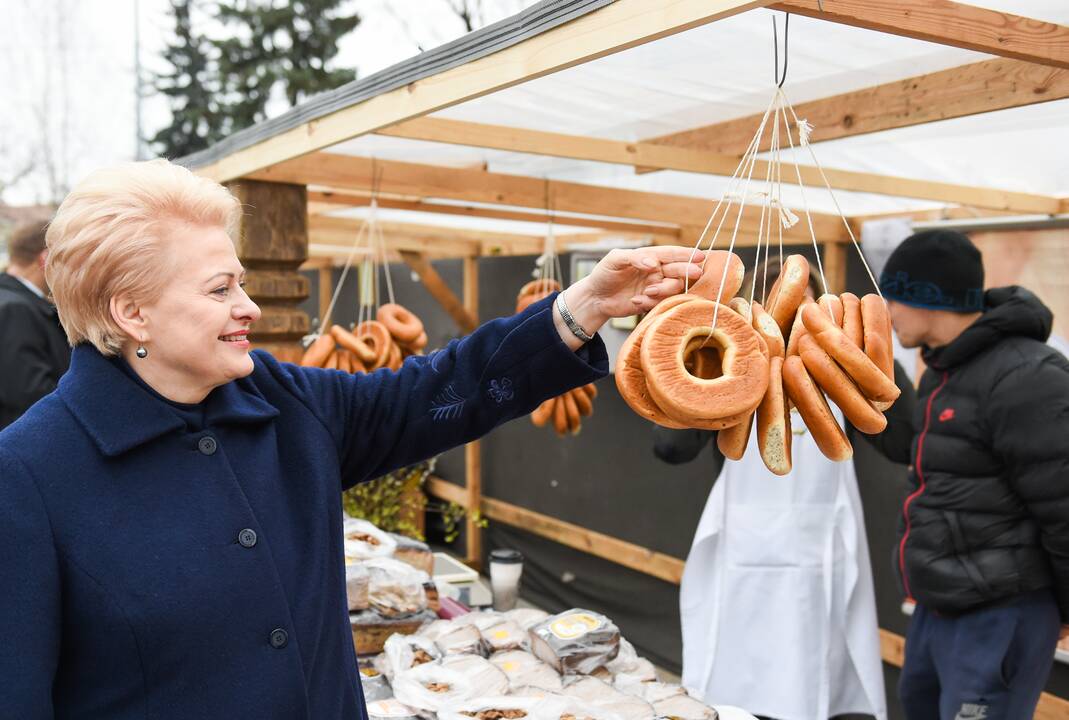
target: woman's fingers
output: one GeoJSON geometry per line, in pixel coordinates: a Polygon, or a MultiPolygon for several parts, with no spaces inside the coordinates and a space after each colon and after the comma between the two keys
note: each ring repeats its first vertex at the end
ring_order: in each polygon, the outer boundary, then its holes
{"type": "Polygon", "coordinates": [[[680,293],[683,289],[683,282],[677,278],[665,278],[655,283],[648,283],[644,290],[643,294],[651,298],[659,299],[680,293]]]}
{"type": "Polygon", "coordinates": [[[701,263],[675,262],[671,262],[661,266],[659,273],[665,277],[680,278],[688,278],[693,281],[699,279],[702,274],[701,263]]]}
{"type": "Polygon", "coordinates": [[[692,263],[701,264],[705,258],[705,251],[695,251],[691,248],[679,246],[651,246],[629,251],[622,251],[630,254],[625,259],[635,268],[645,271],[649,271],[668,264],[679,263],[692,263]]]}

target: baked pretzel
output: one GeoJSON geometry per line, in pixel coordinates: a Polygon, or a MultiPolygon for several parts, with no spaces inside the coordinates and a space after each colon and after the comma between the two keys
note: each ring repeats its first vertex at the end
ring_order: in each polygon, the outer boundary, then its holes
{"type": "Polygon", "coordinates": [[[337,344],[353,352],[357,359],[366,367],[371,366],[375,361],[377,357],[376,349],[372,346],[372,341],[368,341],[355,335],[339,325],[333,325],[330,332],[337,344]]]}
{"type": "Polygon", "coordinates": [[[330,354],[335,349],[335,340],[331,334],[322,334],[309,346],[303,355],[299,365],[309,367],[322,367],[330,354]]]}
{"type": "Polygon", "coordinates": [[[800,356],[794,355],[786,358],[783,365],[783,379],[787,394],[797,408],[803,421],[813,437],[818,447],[825,456],[834,461],[844,461],[852,458],[853,453],[851,444],[836,420],[825,397],[809,375],[800,356]]]}
{"type": "Polygon", "coordinates": [[[666,311],[680,304],[701,300],[696,296],[685,294],[679,294],[664,299],[649,312],[624,341],[617,354],[615,370],[615,380],[621,396],[625,401],[637,414],[662,426],[675,429],[684,429],[688,427],[672,419],[660,409],[654,400],[650,397],[641,359],[641,348],[645,334],[656,318],[666,311]]]}
{"type": "Polygon", "coordinates": [[[399,304],[393,303],[386,303],[379,307],[376,314],[376,319],[384,325],[395,340],[400,343],[409,343],[415,340],[424,330],[423,322],[411,312],[399,304]]]}
{"type": "Polygon", "coordinates": [[[717,434],[717,447],[724,456],[731,460],[740,460],[744,455],[746,450],[753,425],[754,413],[750,413],[743,421],[735,425],[720,430],[717,434]]]}
{"type": "Polygon", "coordinates": [[[736,294],[743,283],[745,272],[745,267],[742,261],[738,256],[731,252],[720,250],[718,251],[708,251],[702,266],[702,275],[694,284],[689,287],[688,293],[702,297],[708,300],[717,300],[722,303],[727,304],[736,294]],[[724,286],[721,292],[721,282],[724,286]]]}
{"type": "Polygon", "coordinates": [[[749,323],[725,306],[706,300],[697,300],[677,305],[659,315],[649,327],[641,344],[641,362],[651,398],[671,418],[690,427],[721,429],[739,423],[757,407],[767,388],[768,380],[768,358],[763,354],[760,339],[749,323]],[[685,361],[688,355],[695,352],[719,356],[722,373],[706,377],[695,376],[686,370],[685,361]],[[709,327],[715,311],[717,315],[716,328],[709,327]]]}
{"type": "Polygon", "coordinates": [[[777,356],[784,357],[786,349],[783,335],[774,319],[764,308],[760,303],[755,301],[752,306],[752,324],[754,328],[767,344],[769,356],[773,357],[777,356]]]}
{"type": "Polygon", "coordinates": [[[782,356],[772,356],[769,365],[769,378],[768,387],[757,409],[757,438],[761,456],[767,468],[776,475],[787,475],[792,469],[792,437],[790,415],[784,390],[782,371],[784,360],[782,356]]]}
{"type": "Polygon", "coordinates": [[[365,321],[355,328],[354,333],[358,338],[363,339],[370,345],[374,353],[374,359],[368,363],[369,369],[374,370],[386,365],[389,359],[390,349],[393,344],[393,340],[386,326],[376,321],[365,321]]]}
{"type": "Polygon", "coordinates": [[[893,381],[868,357],[862,349],[852,343],[828,315],[817,305],[810,305],[804,308],[802,315],[803,322],[807,330],[813,338],[847,373],[869,399],[882,402],[893,401],[899,396],[900,391],[893,381]]]}
{"type": "Polygon", "coordinates": [[[844,333],[857,347],[864,347],[863,319],[860,299],[851,292],[841,293],[840,298],[843,308],[843,320],[841,324],[844,333]]]}
{"type": "Polygon", "coordinates": [[[774,284],[764,304],[779,326],[782,334],[787,337],[798,307],[806,296],[810,274],[808,262],[804,256],[796,254],[789,256],[784,260],[780,275],[774,284]]]}
{"type": "Polygon", "coordinates": [[[831,358],[815,340],[812,336],[805,336],[800,342],[800,355],[807,370],[814,381],[842,411],[846,419],[860,431],[867,434],[875,434],[883,431],[887,424],[886,418],[861,392],[853,381],[831,358]]]}

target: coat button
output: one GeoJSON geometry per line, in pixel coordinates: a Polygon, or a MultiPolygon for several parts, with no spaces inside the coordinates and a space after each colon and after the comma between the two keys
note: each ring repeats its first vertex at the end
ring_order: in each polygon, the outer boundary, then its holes
{"type": "Polygon", "coordinates": [[[288,644],[288,633],[283,629],[277,628],[271,632],[269,639],[271,645],[276,649],[282,649],[288,644]]]}
{"type": "Polygon", "coordinates": [[[211,436],[203,436],[198,442],[197,446],[199,451],[203,454],[207,456],[213,455],[216,452],[218,445],[217,441],[211,436]]]}
{"type": "Polygon", "coordinates": [[[257,544],[257,535],[254,530],[247,528],[240,531],[238,537],[238,541],[244,548],[251,548],[257,544]]]}

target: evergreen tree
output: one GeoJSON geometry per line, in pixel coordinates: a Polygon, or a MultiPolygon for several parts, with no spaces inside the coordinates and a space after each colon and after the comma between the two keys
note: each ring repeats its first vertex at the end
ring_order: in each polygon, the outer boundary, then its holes
{"type": "Polygon", "coordinates": [[[203,149],[225,136],[228,125],[216,99],[217,89],[216,73],[210,58],[210,42],[204,37],[194,32],[191,15],[195,0],[171,0],[171,9],[175,24],[175,37],[165,48],[163,56],[173,68],[169,74],[155,74],[155,88],[168,97],[172,115],[171,123],[154,135],[150,141],[161,155],[167,157],[181,157],[203,149]]]}

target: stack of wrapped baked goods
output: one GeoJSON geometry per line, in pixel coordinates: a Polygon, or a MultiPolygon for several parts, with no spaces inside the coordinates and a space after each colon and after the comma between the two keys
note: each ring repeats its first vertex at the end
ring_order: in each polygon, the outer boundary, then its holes
{"type": "Polygon", "coordinates": [[[323,333],[307,348],[300,365],[342,370],[354,373],[366,373],[385,367],[397,371],[406,357],[422,353],[429,340],[422,322],[410,311],[397,303],[387,303],[378,308],[375,320],[369,320],[359,323],[352,332],[336,324],[332,326],[329,333],[323,333]]]}
{"type": "Polygon", "coordinates": [[[764,304],[734,297],[743,282],[743,265],[738,256],[719,250],[708,254],[703,274],[689,292],[664,299],[642,320],[618,351],[615,380],[623,398],[639,414],[665,427],[718,430],[718,446],[728,459],[741,459],[756,419],[760,455],[771,472],[782,475],[791,471],[791,405],[795,406],[821,451],[835,461],[852,458],[852,446],[828,405],[828,399],[838,405],[847,420],[863,433],[879,433],[887,425],[883,413],[900,394],[894,382],[890,321],[885,302],[879,295],[827,294],[814,301],[806,296],[810,265],[802,255],[789,255],[764,304]]]}
{"type": "MultiPolygon", "coordinates": [[[[596,386],[593,383],[571,390],[557,397],[551,398],[542,403],[531,415],[532,423],[539,428],[551,423],[558,435],[577,434],[581,428],[582,418],[591,416],[593,412],[593,400],[597,394],[596,386]]],[[[517,295],[516,312],[521,312],[533,303],[545,298],[561,289],[560,283],[552,279],[537,279],[525,284],[517,295]]]]}
{"type": "Polygon", "coordinates": [[[519,609],[505,613],[477,612],[432,622],[413,635],[394,635],[386,641],[385,650],[361,674],[371,720],[402,717],[444,720],[579,720],[654,720],[673,717],[683,720],[716,720],[716,711],[688,695],[681,686],[659,682],[653,664],[639,656],[608,617],[578,608],[550,617],[536,609],[519,609]]]}

